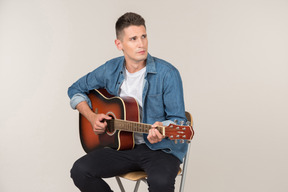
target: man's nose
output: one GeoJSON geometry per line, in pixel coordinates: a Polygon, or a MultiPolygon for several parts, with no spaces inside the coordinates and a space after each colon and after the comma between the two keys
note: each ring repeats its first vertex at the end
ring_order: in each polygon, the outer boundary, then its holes
{"type": "Polygon", "coordinates": [[[144,40],[140,38],[138,40],[138,47],[143,47],[144,43],[144,40]]]}

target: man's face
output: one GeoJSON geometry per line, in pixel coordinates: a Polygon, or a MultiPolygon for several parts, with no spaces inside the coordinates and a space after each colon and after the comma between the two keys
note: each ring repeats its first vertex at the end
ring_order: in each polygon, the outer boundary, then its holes
{"type": "Polygon", "coordinates": [[[123,51],[125,57],[126,63],[131,63],[129,62],[136,63],[140,63],[146,60],[148,53],[148,41],[145,27],[143,25],[139,26],[135,26],[134,25],[124,28],[124,29],[122,33],[119,38],[115,42],[116,45],[118,49],[123,51]]]}

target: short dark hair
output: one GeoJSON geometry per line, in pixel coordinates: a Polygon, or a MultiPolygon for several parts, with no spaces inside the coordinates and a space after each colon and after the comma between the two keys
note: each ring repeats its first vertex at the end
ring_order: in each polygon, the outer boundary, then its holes
{"type": "Polygon", "coordinates": [[[116,30],[116,37],[119,39],[121,35],[122,31],[123,33],[124,28],[128,27],[132,25],[139,26],[143,25],[146,29],[145,21],[144,18],[143,18],[138,14],[131,12],[127,12],[118,19],[115,26],[116,30]]]}

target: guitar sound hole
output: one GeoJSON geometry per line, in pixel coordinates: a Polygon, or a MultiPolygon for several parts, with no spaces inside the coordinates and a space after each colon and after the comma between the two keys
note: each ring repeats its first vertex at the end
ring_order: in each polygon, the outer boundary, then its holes
{"type": "Polygon", "coordinates": [[[110,114],[107,115],[109,116],[113,119],[110,120],[106,120],[107,124],[106,132],[110,135],[113,135],[115,131],[114,126],[114,116],[110,114]]]}

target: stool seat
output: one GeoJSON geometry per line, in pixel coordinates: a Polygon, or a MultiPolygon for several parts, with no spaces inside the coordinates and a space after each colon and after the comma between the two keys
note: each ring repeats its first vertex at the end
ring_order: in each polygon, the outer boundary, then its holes
{"type": "MultiPolygon", "coordinates": [[[[118,176],[132,181],[135,181],[147,178],[147,176],[146,172],[142,171],[137,171],[133,172],[129,172],[125,174],[121,175],[118,176]]],[[[180,166],[179,168],[178,175],[181,174],[182,170],[180,166]]]]}

